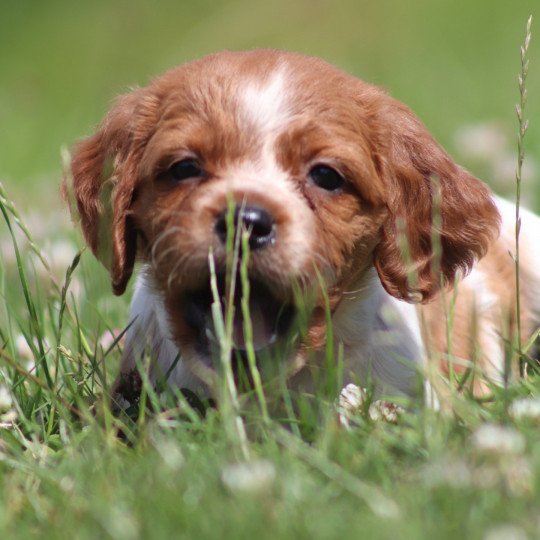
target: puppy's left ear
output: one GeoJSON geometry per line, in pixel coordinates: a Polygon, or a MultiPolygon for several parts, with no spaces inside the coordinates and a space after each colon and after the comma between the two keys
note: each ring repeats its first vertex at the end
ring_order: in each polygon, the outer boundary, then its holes
{"type": "Polygon", "coordinates": [[[112,287],[115,294],[122,294],[132,273],[136,255],[137,234],[131,222],[130,209],[136,188],[139,161],[148,136],[146,125],[151,123],[152,100],[144,95],[141,89],[119,97],[93,136],[80,141],[74,148],[71,163],[71,177],[64,180],[63,190],[72,207],[72,213],[80,222],[85,239],[96,257],[107,269],[111,275],[112,287]]]}
{"type": "Polygon", "coordinates": [[[383,169],[387,186],[389,217],[382,230],[382,237],[374,253],[374,263],[384,287],[393,296],[409,301],[428,301],[440,288],[440,272],[445,284],[452,284],[459,269],[467,274],[475,261],[483,256],[498,233],[500,218],[488,188],[480,181],[456,164],[435,140],[412,111],[402,104],[388,97],[383,113],[383,123],[388,139],[383,169]],[[440,242],[441,254],[434,254],[433,242],[440,242]],[[413,267],[407,268],[407,258],[413,267]]]}

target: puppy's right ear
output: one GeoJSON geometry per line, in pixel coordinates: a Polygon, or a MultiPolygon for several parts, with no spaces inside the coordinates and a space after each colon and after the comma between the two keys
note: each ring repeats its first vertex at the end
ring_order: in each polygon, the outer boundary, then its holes
{"type": "Polygon", "coordinates": [[[456,164],[436,141],[419,119],[407,106],[387,97],[380,122],[387,126],[386,173],[389,217],[383,227],[380,241],[374,252],[374,263],[382,283],[389,294],[409,302],[428,301],[441,289],[441,278],[446,286],[453,284],[458,274],[466,275],[477,260],[484,256],[499,232],[500,217],[492,196],[486,185],[456,164]],[[410,263],[406,262],[400,242],[400,235],[405,242],[410,263]],[[440,253],[436,253],[434,239],[440,243],[440,253]],[[438,213],[439,223],[433,221],[438,213]],[[416,283],[411,283],[411,272],[416,283]]]}
{"type": "Polygon", "coordinates": [[[136,255],[137,234],[132,225],[130,217],[130,208],[138,176],[137,169],[147,136],[143,120],[148,120],[149,114],[147,108],[150,102],[143,97],[142,90],[137,90],[119,98],[100,126],[95,134],[79,142],[74,149],[71,162],[71,178],[64,179],[63,192],[71,203],[73,217],[79,220],[86,241],[97,258],[110,272],[114,294],[122,294],[132,273],[136,255]]]}

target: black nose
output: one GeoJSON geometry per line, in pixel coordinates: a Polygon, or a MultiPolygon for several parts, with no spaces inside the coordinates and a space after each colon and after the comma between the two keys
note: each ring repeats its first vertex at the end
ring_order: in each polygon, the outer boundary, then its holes
{"type": "MultiPolygon", "coordinates": [[[[265,210],[256,206],[236,206],[234,212],[234,224],[236,229],[240,221],[250,234],[249,239],[249,246],[251,250],[261,249],[273,243],[275,239],[275,224],[271,215],[265,210]]],[[[227,211],[224,211],[217,219],[215,226],[215,230],[222,243],[226,243],[227,233],[227,211]]]]}

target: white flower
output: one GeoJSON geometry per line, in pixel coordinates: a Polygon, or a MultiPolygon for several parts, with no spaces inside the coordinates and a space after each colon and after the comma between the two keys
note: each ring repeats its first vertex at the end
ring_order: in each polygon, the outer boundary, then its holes
{"type": "Polygon", "coordinates": [[[276,475],[275,467],[271,462],[262,460],[232,464],[228,465],[223,471],[221,477],[223,482],[227,488],[234,492],[259,492],[268,490],[272,485],[275,479],[276,475]]]}
{"type": "Polygon", "coordinates": [[[474,447],[477,451],[496,454],[520,454],[525,448],[526,441],[524,436],[514,428],[495,424],[485,423],[480,426],[473,434],[471,438],[474,447]]]}
{"type": "Polygon", "coordinates": [[[540,418],[540,397],[525,397],[527,398],[516,399],[511,405],[509,409],[509,414],[515,419],[520,419],[525,418],[536,419],[540,418]]]}
{"type": "Polygon", "coordinates": [[[340,425],[346,428],[350,428],[352,418],[359,412],[366,398],[366,394],[365,390],[354,384],[348,384],[342,389],[338,398],[337,408],[338,416],[338,421],[340,425]]]}
{"type": "Polygon", "coordinates": [[[369,414],[370,418],[374,421],[383,421],[391,423],[396,423],[398,419],[400,414],[404,413],[404,409],[392,402],[381,400],[377,400],[371,404],[369,410],[369,414]]]}

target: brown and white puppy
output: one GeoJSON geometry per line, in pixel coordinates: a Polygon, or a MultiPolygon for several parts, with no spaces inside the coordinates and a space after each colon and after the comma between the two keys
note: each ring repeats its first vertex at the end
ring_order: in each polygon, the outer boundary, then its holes
{"type": "MultiPolygon", "coordinates": [[[[258,50],[249,52],[222,52],[172,69],[147,86],[120,97],[95,134],[75,146],[72,163],[73,188],[84,236],[94,253],[109,269],[115,294],[123,294],[137,258],[143,263],[135,288],[121,372],[129,375],[146,349],[152,351],[151,379],[167,373],[170,384],[200,392],[209,390],[200,373],[212,368],[213,328],[207,254],[213,252],[221,288],[226,258],[227,212],[228,199],[237,207],[235,219],[249,229],[251,300],[255,346],[259,355],[279,342],[294,341],[298,288],[309,299],[308,330],[304,339],[297,339],[286,360],[297,382],[324,356],[326,330],[320,276],[328,287],[334,338],[343,348],[345,383],[372,380],[378,395],[415,393],[418,372],[430,356],[446,370],[450,358],[459,372],[474,360],[493,382],[502,379],[505,339],[516,321],[513,264],[508,252],[513,250],[514,211],[511,204],[494,198],[484,184],[454,163],[408,108],[382,91],[316,58],[275,50],[258,50]],[[451,349],[447,344],[447,311],[450,296],[454,301],[451,349]],[[458,280],[457,293],[447,292],[458,280]]],[[[522,232],[522,325],[525,338],[538,322],[540,305],[540,259],[535,257],[532,236],[540,232],[540,220],[524,210],[522,232]]],[[[233,331],[237,348],[243,348],[243,322],[237,300],[233,331]]]]}

